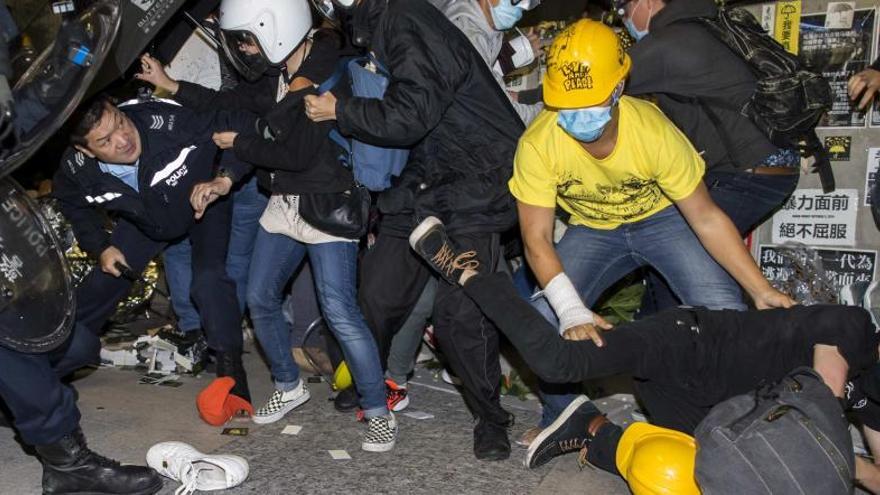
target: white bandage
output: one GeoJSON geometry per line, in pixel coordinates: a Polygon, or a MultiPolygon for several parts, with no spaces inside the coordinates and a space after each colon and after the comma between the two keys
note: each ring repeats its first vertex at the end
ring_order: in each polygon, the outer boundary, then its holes
{"type": "Polygon", "coordinates": [[[559,320],[559,334],[570,328],[581,325],[590,324],[594,322],[593,314],[583,303],[577,291],[565,273],[561,272],[552,279],[545,287],[543,293],[559,320]]]}
{"type": "Polygon", "coordinates": [[[510,60],[513,66],[518,69],[526,66],[532,63],[535,59],[535,55],[532,49],[531,43],[527,37],[520,32],[520,35],[514,38],[509,41],[510,46],[514,49],[514,53],[510,60]]]}

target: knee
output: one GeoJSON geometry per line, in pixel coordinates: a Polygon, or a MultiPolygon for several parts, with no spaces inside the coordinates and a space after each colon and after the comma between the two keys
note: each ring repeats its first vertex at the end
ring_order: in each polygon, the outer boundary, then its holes
{"type": "Polygon", "coordinates": [[[277,291],[272,290],[266,285],[249,283],[246,292],[246,302],[250,312],[253,317],[258,317],[274,311],[280,311],[282,300],[282,293],[277,291]]]}
{"type": "Polygon", "coordinates": [[[370,335],[359,307],[354,301],[350,301],[345,298],[334,296],[321,297],[321,307],[324,317],[333,330],[339,340],[345,341],[358,339],[365,335],[370,335]]]}

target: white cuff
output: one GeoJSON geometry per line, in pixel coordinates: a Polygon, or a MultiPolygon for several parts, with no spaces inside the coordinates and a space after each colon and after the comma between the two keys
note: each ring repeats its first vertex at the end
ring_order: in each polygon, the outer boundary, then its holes
{"type": "Polygon", "coordinates": [[[514,49],[514,53],[511,58],[511,61],[514,67],[518,69],[526,66],[530,64],[536,59],[529,39],[521,34],[509,41],[510,46],[514,49]]]}
{"type": "Polygon", "coordinates": [[[581,325],[590,324],[594,322],[593,314],[583,303],[577,291],[565,273],[561,272],[552,279],[545,287],[543,293],[559,320],[559,334],[570,328],[581,325]]]}

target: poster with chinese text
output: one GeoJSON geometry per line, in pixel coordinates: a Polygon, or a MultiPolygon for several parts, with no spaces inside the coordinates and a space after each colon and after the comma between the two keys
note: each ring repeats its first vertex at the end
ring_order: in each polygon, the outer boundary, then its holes
{"type": "Polygon", "coordinates": [[[857,211],[859,206],[857,189],[839,189],[827,194],[820,189],[797,189],[779,211],[773,216],[772,227],[772,242],[779,245],[788,242],[797,242],[809,245],[851,246],[855,244],[857,211]]]}

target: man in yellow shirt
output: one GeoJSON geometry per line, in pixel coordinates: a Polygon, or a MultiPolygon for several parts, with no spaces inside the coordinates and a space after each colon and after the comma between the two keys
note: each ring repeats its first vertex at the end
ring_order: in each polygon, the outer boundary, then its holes
{"type": "MultiPolygon", "coordinates": [[[[536,297],[535,306],[551,321],[559,323],[559,330],[567,339],[591,339],[600,347],[603,343],[597,327],[609,327],[588,309],[610,285],[639,267],[653,266],[685,304],[713,309],[746,310],[737,282],[745,289],[759,309],[792,306],[793,301],[770,286],[743,245],[735,226],[711,199],[702,180],[705,164],[684,135],[651,103],[621,95],[631,62],[613,31],[597,21],[581,20],[561,33],[550,47],[544,85],[545,110],[533,121],[519,142],[510,189],[516,200],[527,261],[543,291],[543,297],[536,297]],[[552,240],[556,206],[569,213],[568,229],[555,248],[552,240]]],[[[558,415],[566,401],[558,396],[549,403],[558,415]]]]}

